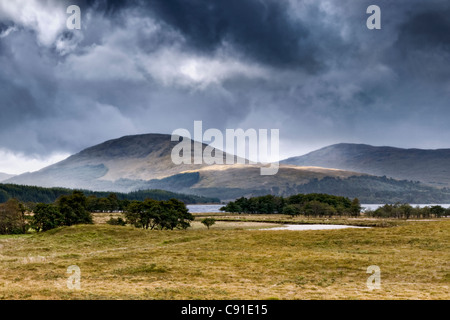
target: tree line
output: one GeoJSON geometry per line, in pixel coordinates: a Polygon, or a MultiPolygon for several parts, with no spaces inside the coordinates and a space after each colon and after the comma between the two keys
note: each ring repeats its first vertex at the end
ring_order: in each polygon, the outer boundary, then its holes
{"type": "MultiPolygon", "coordinates": [[[[70,194],[75,190],[64,188],[48,188],[33,186],[29,186],[9,184],[0,184],[0,203],[5,203],[11,199],[16,199],[24,203],[54,203],[59,197],[70,194]]],[[[206,203],[217,203],[221,202],[218,198],[198,196],[171,192],[169,191],[153,189],[155,190],[140,190],[127,193],[115,193],[118,200],[137,200],[142,201],[148,198],[159,200],[169,200],[173,198],[177,199],[187,204],[206,203]]],[[[110,192],[100,192],[85,190],[80,191],[87,197],[107,198],[110,192]]]]}
{"type": "Polygon", "coordinates": [[[314,193],[312,194],[298,194],[286,198],[270,195],[248,198],[242,197],[234,201],[230,202],[219,210],[234,213],[259,214],[285,214],[294,216],[301,215],[318,217],[325,216],[359,216],[361,212],[361,206],[359,200],[356,198],[352,200],[346,197],[337,196],[325,194],[314,193]]]}
{"type": "Polygon", "coordinates": [[[55,228],[80,224],[93,224],[92,212],[99,211],[106,212],[123,211],[126,219],[110,219],[109,224],[122,225],[129,224],[136,227],[147,229],[185,229],[190,226],[190,222],[194,220],[194,216],[190,214],[184,202],[177,199],[161,200],[147,199],[143,201],[133,200],[119,200],[116,194],[111,194],[104,198],[98,198],[94,196],[86,197],[82,191],[74,191],[69,195],[62,195],[53,203],[24,204],[15,199],[11,199],[0,205],[0,234],[24,234],[31,230],[38,232],[44,232],[55,228]]]}
{"type": "MultiPolygon", "coordinates": [[[[315,217],[324,217],[347,216],[357,217],[362,215],[362,210],[360,202],[357,197],[352,200],[346,197],[315,193],[309,194],[298,194],[286,198],[270,195],[248,198],[242,197],[229,203],[219,210],[232,213],[259,214],[285,214],[294,216],[299,215],[315,217]]],[[[395,204],[387,204],[375,210],[367,210],[363,213],[365,217],[406,219],[415,218],[438,218],[450,216],[450,208],[446,209],[439,205],[422,207],[413,207],[408,204],[397,203],[395,204]]]]}
{"type": "Polygon", "coordinates": [[[77,224],[92,224],[92,215],[87,209],[87,200],[83,193],[75,190],[71,195],[66,195],[59,197],[55,203],[51,204],[40,203],[34,204],[32,209],[15,199],[9,199],[6,203],[0,204],[0,234],[22,234],[26,233],[33,228],[36,232],[45,231],[62,226],[69,226],[77,224]]]}
{"type": "Polygon", "coordinates": [[[408,204],[404,204],[399,203],[395,204],[387,204],[375,210],[365,210],[365,216],[379,218],[392,218],[407,219],[414,218],[418,219],[425,218],[441,218],[446,216],[450,216],[450,208],[444,208],[438,205],[432,206],[426,206],[422,208],[418,207],[413,207],[408,204]]]}

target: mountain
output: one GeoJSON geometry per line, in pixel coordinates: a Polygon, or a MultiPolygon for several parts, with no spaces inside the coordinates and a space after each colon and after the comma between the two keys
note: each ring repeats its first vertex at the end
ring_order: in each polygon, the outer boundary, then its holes
{"type": "Polygon", "coordinates": [[[2,182],[11,178],[15,176],[14,175],[5,173],[1,173],[0,171],[0,182],[2,182]]]}
{"type": "Polygon", "coordinates": [[[425,150],[419,149],[405,149],[389,147],[378,147],[361,144],[336,144],[314,151],[303,156],[290,158],[283,161],[280,163],[301,166],[316,166],[354,171],[379,176],[385,176],[403,180],[403,179],[423,182],[423,183],[439,187],[450,187],[450,149],[425,150]]]}
{"type": "MultiPolygon", "coordinates": [[[[179,142],[171,142],[171,135],[157,134],[127,136],[109,141],[86,149],[60,162],[36,172],[22,174],[4,182],[10,183],[48,187],[56,187],[79,188],[94,190],[134,191],[133,184],[154,179],[160,179],[174,175],[188,169],[199,169],[205,165],[175,165],[170,158],[173,147],[179,142]],[[124,186],[127,182],[130,186],[127,190],[124,186]],[[120,187],[115,186],[117,180],[120,187]]],[[[192,148],[194,148],[194,142],[191,142],[192,148]]]]}
{"type": "MultiPolygon", "coordinates": [[[[279,184],[284,185],[305,183],[314,178],[322,178],[327,176],[346,177],[357,175],[358,173],[318,168],[300,168],[293,166],[283,166],[276,176],[260,176],[260,165],[208,165],[204,164],[190,165],[183,164],[179,165],[174,164],[171,158],[172,149],[179,143],[171,141],[171,136],[162,134],[148,134],[128,136],[108,141],[101,144],[88,148],[60,162],[36,172],[27,173],[8,179],[5,183],[51,187],[79,188],[97,191],[107,191],[126,192],[145,189],[162,189],[176,192],[181,191],[185,192],[194,189],[222,188],[257,189],[275,187],[279,184]]],[[[200,143],[191,141],[192,150],[200,143]]],[[[227,156],[224,152],[223,157],[225,163],[227,156]]],[[[203,144],[202,149],[208,146],[203,144]]]]}
{"type": "MultiPolygon", "coordinates": [[[[409,181],[399,181],[348,170],[324,168],[317,166],[300,166],[289,164],[281,164],[277,174],[273,176],[261,176],[260,171],[261,165],[250,164],[216,165],[197,164],[187,165],[177,165],[172,162],[171,153],[178,142],[171,142],[171,135],[155,134],[147,134],[122,137],[86,149],[60,162],[33,173],[28,173],[9,179],[3,183],[48,187],[60,187],[82,189],[97,191],[107,191],[128,193],[137,190],[161,189],[173,192],[231,200],[243,196],[253,196],[269,194],[286,196],[298,193],[319,192],[359,198],[366,203],[405,201],[409,199],[419,199],[423,202],[450,202],[450,194],[445,191],[409,181]]],[[[192,147],[195,145],[204,149],[206,145],[190,141],[192,147]]]]}

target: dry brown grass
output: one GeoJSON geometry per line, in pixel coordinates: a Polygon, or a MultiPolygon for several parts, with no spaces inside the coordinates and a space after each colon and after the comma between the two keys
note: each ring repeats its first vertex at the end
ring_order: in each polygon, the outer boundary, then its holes
{"type": "MultiPolygon", "coordinates": [[[[411,220],[393,219],[395,218],[385,219],[370,218],[362,216],[358,217],[349,217],[345,216],[341,217],[338,216],[321,218],[317,217],[295,216],[296,217],[280,214],[247,214],[225,213],[202,213],[198,214],[194,214],[198,219],[208,217],[214,218],[218,221],[250,222],[256,222],[286,224],[341,224],[357,226],[378,227],[389,227],[402,225],[411,220]]],[[[434,220],[425,220],[424,219],[415,221],[436,221],[434,220]]]]}
{"type": "Polygon", "coordinates": [[[46,233],[14,237],[0,237],[0,299],[274,299],[449,299],[450,267],[450,220],[428,222],[409,222],[401,226],[386,228],[332,230],[318,231],[264,231],[241,229],[260,225],[220,222],[209,230],[195,223],[194,228],[184,231],[150,231],[105,225],[77,226],[53,230],[46,233]],[[366,286],[367,268],[370,264],[381,267],[381,290],[369,291],[366,286]],[[67,277],[66,270],[72,264],[81,268],[81,291],[69,290],[66,285],[67,277]]]}

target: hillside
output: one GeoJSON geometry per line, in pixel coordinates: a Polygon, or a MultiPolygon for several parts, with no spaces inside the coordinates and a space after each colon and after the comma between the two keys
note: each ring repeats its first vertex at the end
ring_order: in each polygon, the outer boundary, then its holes
{"type": "Polygon", "coordinates": [[[187,176],[191,176],[191,180],[195,182],[195,174],[198,178],[197,182],[180,190],[180,192],[189,193],[210,197],[218,197],[225,201],[243,196],[250,197],[270,194],[282,196],[288,196],[300,193],[322,193],[359,199],[362,203],[394,203],[398,202],[407,203],[450,203],[450,191],[447,187],[440,189],[420,183],[404,180],[398,180],[390,178],[354,173],[346,171],[307,167],[286,167],[282,166],[277,175],[272,177],[257,176],[257,172],[252,173],[252,168],[231,168],[226,172],[212,170],[203,176],[206,170],[178,176],[187,182],[187,176]]]}
{"type": "Polygon", "coordinates": [[[0,182],[2,182],[11,178],[15,176],[14,175],[5,173],[1,173],[0,171],[0,182]]]}
{"type": "Polygon", "coordinates": [[[33,173],[26,173],[8,180],[4,183],[9,183],[50,187],[80,188],[93,190],[130,191],[136,190],[135,185],[139,185],[139,181],[146,181],[154,179],[160,179],[174,175],[186,170],[199,169],[205,165],[175,165],[171,159],[171,151],[178,142],[171,142],[171,135],[155,134],[128,136],[108,141],[86,149],[60,162],[33,173]],[[119,183],[119,188],[114,181],[135,181],[126,187],[119,183]]]}
{"type": "Polygon", "coordinates": [[[304,166],[316,166],[361,172],[373,175],[391,177],[396,179],[418,181],[439,187],[450,187],[450,149],[425,150],[419,149],[405,149],[389,147],[377,147],[361,144],[335,144],[299,157],[293,157],[281,162],[285,164],[304,166]]]}

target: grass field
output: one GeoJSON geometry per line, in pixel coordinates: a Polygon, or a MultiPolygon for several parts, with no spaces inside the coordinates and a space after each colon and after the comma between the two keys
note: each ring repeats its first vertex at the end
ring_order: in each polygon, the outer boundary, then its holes
{"type": "MultiPolygon", "coordinates": [[[[402,222],[397,226],[390,222],[383,228],[312,231],[279,231],[257,230],[268,225],[260,222],[221,221],[208,230],[198,222],[194,222],[193,228],[183,231],[151,231],[102,224],[109,216],[97,215],[95,219],[96,225],[61,228],[44,233],[19,236],[0,236],[0,299],[449,299],[450,269],[450,220],[402,222]],[[370,291],[367,287],[367,266],[376,265],[381,268],[381,289],[370,291]],[[81,290],[70,290],[67,286],[67,267],[77,265],[81,271],[81,290]]],[[[221,216],[223,220],[235,218],[221,216]]]]}

